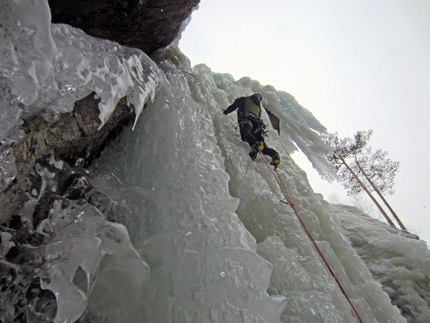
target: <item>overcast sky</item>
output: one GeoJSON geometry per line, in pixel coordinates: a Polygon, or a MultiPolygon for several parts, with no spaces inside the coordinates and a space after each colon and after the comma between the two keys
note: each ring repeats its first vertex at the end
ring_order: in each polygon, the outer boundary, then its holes
{"type": "MultiPolygon", "coordinates": [[[[430,113],[430,0],[287,0],[201,0],[199,9],[193,12],[191,21],[182,35],[179,45],[184,54],[191,60],[192,66],[203,62],[215,72],[232,74],[236,79],[247,76],[259,81],[263,85],[272,84],[276,89],[290,93],[324,125],[329,132],[338,132],[341,137],[352,137],[357,130],[374,130],[369,146],[388,151],[391,159],[400,162],[400,170],[396,177],[395,194],[386,197],[405,225],[430,243],[430,131],[429,127],[430,113]]],[[[331,193],[327,186],[316,181],[311,171],[306,170],[316,192],[321,192],[329,200],[331,193]]]]}

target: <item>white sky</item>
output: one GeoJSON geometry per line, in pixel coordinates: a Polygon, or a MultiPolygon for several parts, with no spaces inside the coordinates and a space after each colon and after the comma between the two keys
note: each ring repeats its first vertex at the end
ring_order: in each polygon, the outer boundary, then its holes
{"type": "MultiPolygon", "coordinates": [[[[182,35],[179,45],[184,54],[191,60],[192,66],[203,62],[215,72],[232,74],[236,79],[247,76],[259,81],[263,85],[272,84],[276,89],[290,93],[324,125],[329,132],[338,132],[341,137],[352,137],[357,130],[374,130],[369,146],[388,151],[391,159],[400,162],[400,170],[396,177],[395,194],[386,198],[406,226],[430,243],[430,161],[430,131],[428,127],[430,116],[430,0],[424,0],[264,0],[201,0],[199,9],[193,12],[191,21],[182,35]]],[[[333,189],[315,179],[311,171],[305,167],[315,190],[329,199],[333,189]]]]}

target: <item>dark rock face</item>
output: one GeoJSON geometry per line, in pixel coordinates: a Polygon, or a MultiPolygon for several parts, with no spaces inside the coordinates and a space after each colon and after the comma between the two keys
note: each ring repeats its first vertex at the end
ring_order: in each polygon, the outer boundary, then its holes
{"type": "Polygon", "coordinates": [[[56,0],[49,0],[53,23],[64,23],[83,30],[86,34],[96,37],[111,40],[126,46],[140,49],[149,55],[158,49],[168,46],[179,34],[181,25],[191,14],[201,0],[76,0],[72,1],[56,0]]]}

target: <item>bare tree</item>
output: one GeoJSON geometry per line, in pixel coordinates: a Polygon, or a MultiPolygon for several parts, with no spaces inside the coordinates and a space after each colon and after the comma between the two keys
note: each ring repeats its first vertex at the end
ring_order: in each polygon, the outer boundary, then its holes
{"type": "Polygon", "coordinates": [[[333,153],[327,156],[338,176],[340,182],[347,190],[348,195],[354,195],[362,191],[366,193],[382,214],[390,226],[396,227],[385,211],[371,193],[372,188],[367,187],[359,175],[363,175],[353,169],[350,165],[356,165],[356,158],[363,150],[367,144],[373,130],[368,131],[358,131],[354,137],[354,139],[348,138],[340,139],[337,133],[331,134],[327,134],[323,136],[324,141],[333,148],[333,153]]]}

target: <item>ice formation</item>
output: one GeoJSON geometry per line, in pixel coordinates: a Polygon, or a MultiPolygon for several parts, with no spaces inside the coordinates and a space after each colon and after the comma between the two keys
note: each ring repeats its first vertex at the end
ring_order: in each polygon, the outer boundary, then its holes
{"type": "MultiPolygon", "coordinates": [[[[303,172],[289,155],[299,148],[323,176],[332,176],[324,157],[328,150],[317,135],[325,128],[290,95],[247,78],[235,82],[230,75],[214,73],[203,64],[191,69],[188,59],[174,46],[159,52],[152,60],[139,51],[87,36],[80,31],[63,25],[49,25],[46,1],[38,8],[40,15],[33,15],[36,3],[1,0],[2,10],[0,18],[8,28],[1,29],[1,79],[3,90],[1,94],[2,130],[3,141],[18,140],[17,124],[22,113],[35,113],[44,105],[58,112],[68,111],[75,100],[94,91],[101,98],[100,119],[105,122],[119,98],[126,96],[136,109],[135,129],[127,129],[77,181],[76,187],[86,187],[88,181],[109,198],[99,208],[79,200],[72,203],[60,198],[53,205],[47,218],[37,225],[36,231],[45,237],[46,244],[34,251],[43,257],[40,267],[40,285],[54,293],[57,303],[54,322],[300,322],[315,323],[358,322],[347,301],[310,242],[290,208],[281,202],[283,196],[266,164],[260,158],[255,162],[249,161],[247,144],[240,140],[234,115],[226,116],[221,113],[235,98],[257,92],[263,93],[265,106],[281,119],[281,133],[271,132],[267,142],[281,153],[280,173],[297,208],[364,322],[408,322],[397,307],[392,305],[388,293],[397,301],[396,305],[410,310],[405,316],[412,322],[430,322],[429,295],[430,254],[425,243],[389,230],[386,226],[352,209],[331,205],[312,190],[303,172]],[[376,280],[389,280],[384,290],[376,280]],[[117,210],[107,217],[105,210],[117,210]]],[[[34,204],[47,191],[56,192],[59,173],[76,171],[49,155],[45,164],[37,165],[35,171],[42,184],[34,193],[34,204]]],[[[6,233],[2,233],[1,257],[14,245],[6,233]]],[[[4,310],[2,319],[13,317],[13,312],[4,310]]],[[[31,216],[24,209],[22,215],[32,222],[31,216]]],[[[13,178],[12,173],[2,178],[13,178]]]]}
{"type": "Polygon", "coordinates": [[[73,109],[74,102],[94,92],[101,100],[99,104],[101,127],[109,118],[120,98],[126,97],[128,103],[134,106],[137,120],[141,113],[146,102],[153,99],[159,82],[158,68],[141,50],[123,47],[109,41],[87,37],[81,30],[65,25],[51,25],[49,7],[47,1],[37,1],[31,0],[19,2],[8,0],[1,0],[0,20],[3,26],[0,30],[0,47],[1,59],[0,70],[2,90],[0,105],[2,112],[0,116],[0,138],[6,145],[2,146],[0,167],[2,171],[0,189],[4,189],[13,179],[16,173],[13,156],[7,147],[21,137],[20,131],[15,127],[23,113],[32,114],[44,108],[57,112],[67,112],[73,109]]]}

